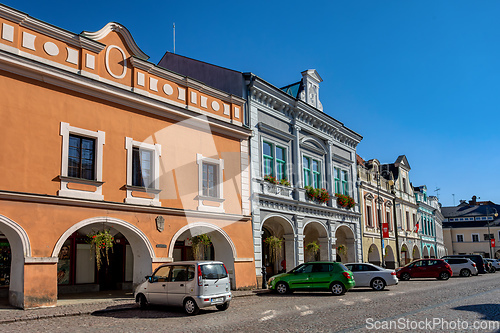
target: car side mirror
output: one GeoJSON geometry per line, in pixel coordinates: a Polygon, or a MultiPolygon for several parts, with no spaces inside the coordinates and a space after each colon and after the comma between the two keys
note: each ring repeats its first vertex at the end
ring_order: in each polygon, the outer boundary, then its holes
{"type": "Polygon", "coordinates": [[[146,276],[147,281],[151,283],[152,283],[152,277],[150,276],[146,276]]]}

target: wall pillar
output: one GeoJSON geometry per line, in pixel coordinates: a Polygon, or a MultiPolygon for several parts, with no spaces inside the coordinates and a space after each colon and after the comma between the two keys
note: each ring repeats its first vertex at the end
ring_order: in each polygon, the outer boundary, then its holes
{"type": "Polygon", "coordinates": [[[26,309],[51,306],[57,306],[57,258],[53,258],[30,258],[38,260],[31,262],[27,261],[24,266],[24,295],[23,308],[26,309]]]}

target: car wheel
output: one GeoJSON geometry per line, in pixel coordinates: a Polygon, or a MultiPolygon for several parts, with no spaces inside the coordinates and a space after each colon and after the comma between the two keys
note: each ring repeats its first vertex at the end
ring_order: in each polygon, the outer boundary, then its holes
{"type": "Polygon", "coordinates": [[[227,302],[222,304],[216,305],[216,308],[221,311],[224,311],[228,309],[229,307],[229,302],[227,302]]]}
{"type": "Polygon", "coordinates": [[[143,310],[147,308],[148,307],[148,303],[146,297],[142,294],[141,293],[138,297],[138,301],[140,309],[143,310]]]}
{"type": "Polygon", "coordinates": [[[192,298],[189,298],[184,301],[184,311],[189,315],[194,315],[198,314],[199,310],[199,308],[196,303],[192,298]]]}
{"type": "Polygon", "coordinates": [[[490,273],[495,273],[496,272],[496,268],[494,267],[492,267],[490,271],[490,273]]]}
{"type": "Polygon", "coordinates": [[[439,278],[437,279],[444,280],[448,280],[450,276],[450,274],[446,272],[442,272],[439,274],[439,278]]]}
{"type": "Polygon", "coordinates": [[[460,272],[460,276],[465,277],[469,277],[471,275],[471,271],[468,269],[462,269],[460,272]]]}
{"type": "Polygon", "coordinates": [[[371,288],[376,291],[381,291],[385,288],[385,284],[386,285],[384,280],[380,278],[376,278],[372,280],[370,286],[371,284],[371,288]]]}
{"type": "Polygon", "coordinates": [[[287,284],[283,282],[278,282],[275,289],[277,293],[283,295],[289,293],[289,288],[287,284]]]}
{"type": "Polygon", "coordinates": [[[333,295],[338,296],[345,294],[346,290],[345,287],[342,283],[338,282],[333,282],[330,288],[330,289],[333,295]]]}
{"type": "Polygon", "coordinates": [[[410,280],[410,274],[408,273],[403,273],[402,275],[401,273],[400,279],[404,281],[406,281],[410,280]]]}

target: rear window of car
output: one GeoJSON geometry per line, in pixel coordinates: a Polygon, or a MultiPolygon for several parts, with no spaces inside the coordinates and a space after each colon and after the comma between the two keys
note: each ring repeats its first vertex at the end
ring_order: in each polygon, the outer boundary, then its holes
{"type": "Polygon", "coordinates": [[[200,265],[203,279],[218,279],[225,278],[228,276],[224,267],[223,264],[207,264],[203,265],[200,265]]]}
{"type": "Polygon", "coordinates": [[[341,263],[338,263],[334,265],[334,271],[336,272],[343,271],[347,271],[349,270],[346,266],[341,263]]]}

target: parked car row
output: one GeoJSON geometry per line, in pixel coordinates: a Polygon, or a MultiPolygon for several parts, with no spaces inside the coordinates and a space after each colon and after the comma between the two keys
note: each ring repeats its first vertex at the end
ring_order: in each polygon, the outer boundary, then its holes
{"type": "MultiPolygon", "coordinates": [[[[386,286],[397,285],[400,280],[407,281],[413,278],[436,278],[442,280],[447,280],[452,276],[468,277],[489,271],[495,271],[500,266],[500,262],[495,259],[484,259],[478,255],[452,255],[437,259],[418,259],[396,270],[386,269],[370,263],[346,263],[324,261],[303,263],[288,272],[272,276],[268,282],[268,288],[281,295],[298,291],[329,291],[334,295],[338,296],[355,287],[370,287],[376,291],[382,291],[386,286]]],[[[214,306],[219,310],[223,311],[228,308],[232,297],[228,272],[224,264],[219,261],[187,261],[171,263],[159,266],[151,276],[147,276],[145,281],[136,288],[134,296],[141,308],[145,308],[150,304],[182,306],[188,315],[194,315],[198,313],[200,308],[214,306]]]]}

